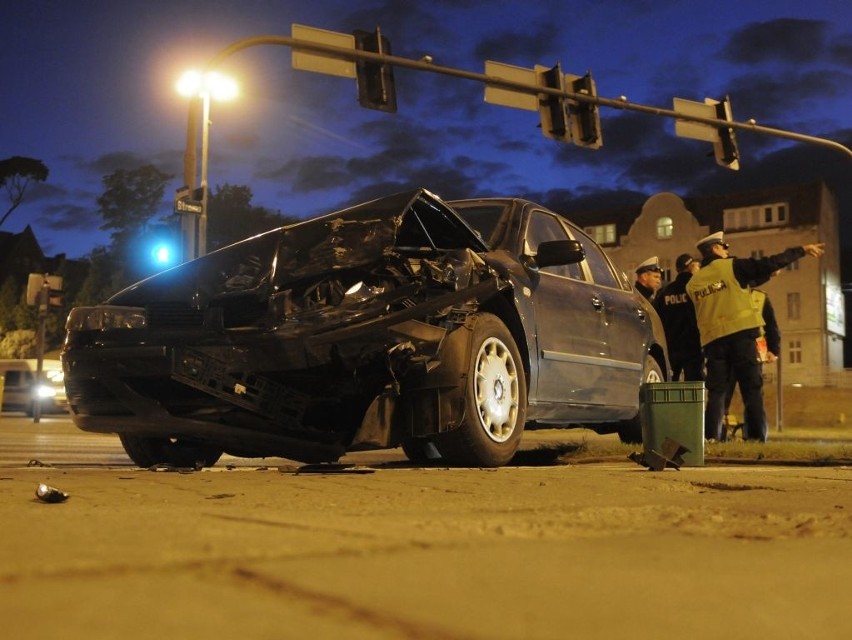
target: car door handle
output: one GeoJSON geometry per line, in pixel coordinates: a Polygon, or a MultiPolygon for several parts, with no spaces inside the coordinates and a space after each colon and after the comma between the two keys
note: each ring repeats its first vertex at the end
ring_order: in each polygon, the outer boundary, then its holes
{"type": "Polygon", "coordinates": [[[591,299],[592,305],[597,311],[602,311],[604,307],[604,303],[603,302],[599,297],[595,296],[591,299]]]}

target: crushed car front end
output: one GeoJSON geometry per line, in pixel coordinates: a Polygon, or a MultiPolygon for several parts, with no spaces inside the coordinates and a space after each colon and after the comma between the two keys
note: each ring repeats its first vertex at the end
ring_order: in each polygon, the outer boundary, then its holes
{"type": "Polygon", "coordinates": [[[410,433],[412,416],[423,398],[437,398],[426,412],[452,415],[452,391],[440,397],[439,388],[451,390],[460,383],[431,374],[441,365],[439,351],[448,334],[462,326],[481,304],[511,287],[478,256],[485,248],[472,230],[428,192],[418,189],[261,234],[154,276],[118,293],[102,305],[75,308],[69,315],[62,356],[72,420],[85,431],[118,433],[136,463],[213,464],[222,452],[244,457],[279,456],[308,462],[333,461],[352,448],[397,446],[410,433]]]}

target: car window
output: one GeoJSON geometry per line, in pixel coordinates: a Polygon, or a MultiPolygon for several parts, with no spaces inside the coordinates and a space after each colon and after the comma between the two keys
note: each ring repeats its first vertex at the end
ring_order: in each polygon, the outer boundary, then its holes
{"type": "Polygon", "coordinates": [[[433,201],[422,198],[417,198],[405,214],[398,232],[396,242],[396,247],[412,247],[435,248],[444,250],[472,248],[480,250],[484,247],[476,247],[472,243],[477,242],[474,232],[466,227],[453,212],[433,201]]]}
{"type": "Polygon", "coordinates": [[[572,228],[572,233],[575,239],[580,242],[583,247],[585,254],[585,261],[595,282],[605,287],[620,288],[619,281],[612,269],[609,262],[602,249],[588,236],[577,228],[572,228]]]}
{"type": "Polygon", "coordinates": [[[511,207],[506,204],[488,204],[458,207],[456,210],[491,248],[498,247],[504,240],[512,211],[511,207]]]}
{"type": "MultiPolygon", "coordinates": [[[[570,239],[559,220],[553,215],[536,210],[531,213],[527,226],[525,251],[535,254],[541,242],[570,239]]],[[[578,262],[572,264],[551,266],[541,269],[542,272],[569,277],[580,280],[584,279],[582,268],[578,262]]]]}
{"type": "Polygon", "coordinates": [[[26,372],[18,371],[7,371],[5,374],[5,385],[9,387],[15,387],[20,386],[24,384],[23,375],[26,372]]]}

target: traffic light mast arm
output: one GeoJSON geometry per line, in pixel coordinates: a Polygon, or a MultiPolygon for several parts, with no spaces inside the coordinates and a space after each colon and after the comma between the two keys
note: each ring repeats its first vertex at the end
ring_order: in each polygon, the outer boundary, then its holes
{"type": "Polygon", "coordinates": [[[547,94],[583,103],[592,103],[600,106],[701,123],[717,127],[725,127],[829,147],[838,150],[852,159],[852,150],[831,140],[759,125],[753,120],[744,123],[682,114],[670,109],[664,109],[629,102],[626,98],[612,99],[508,80],[473,72],[437,65],[426,59],[414,60],[403,57],[345,48],[283,36],[263,35],[243,39],[233,43],[216,54],[207,64],[207,69],[213,69],[226,58],[243,49],[260,45],[281,45],[300,50],[311,51],[337,58],[354,61],[363,60],[456,77],[481,82],[488,85],[534,95],[547,94]]]}

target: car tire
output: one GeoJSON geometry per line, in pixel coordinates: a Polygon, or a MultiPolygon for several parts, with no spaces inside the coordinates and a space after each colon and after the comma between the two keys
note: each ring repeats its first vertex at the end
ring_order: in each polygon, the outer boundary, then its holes
{"type": "Polygon", "coordinates": [[[437,447],[446,461],[455,465],[489,467],[503,466],[511,460],[518,448],[524,427],[527,405],[527,391],[525,374],[519,351],[511,334],[503,322],[493,314],[480,314],[475,318],[467,347],[465,374],[462,378],[464,386],[464,416],[459,427],[439,435],[437,447]]]}
{"type": "MultiPolygon", "coordinates": [[[[628,420],[621,421],[619,425],[618,432],[621,442],[628,444],[642,444],[641,411],[632,418],[628,420]]],[[[643,372],[642,383],[664,382],[664,378],[660,367],[656,360],[650,355],[646,355],[643,367],[643,372]]]]}
{"type": "Polygon", "coordinates": [[[146,468],[158,465],[167,465],[175,467],[188,468],[210,467],[216,463],[223,453],[222,449],[209,444],[193,440],[152,437],[144,437],[126,434],[118,434],[126,453],[136,465],[146,468]]]}

